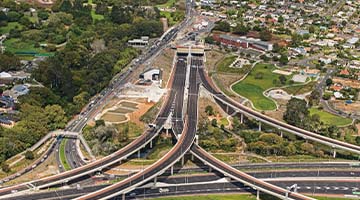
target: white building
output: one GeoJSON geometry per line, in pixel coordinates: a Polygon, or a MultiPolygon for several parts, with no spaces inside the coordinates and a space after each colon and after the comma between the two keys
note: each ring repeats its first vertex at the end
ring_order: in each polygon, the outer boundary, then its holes
{"type": "Polygon", "coordinates": [[[161,81],[162,71],[159,69],[153,68],[151,69],[150,69],[144,72],[139,75],[140,80],[145,81],[149,81],[161,83],[161,81]]]}

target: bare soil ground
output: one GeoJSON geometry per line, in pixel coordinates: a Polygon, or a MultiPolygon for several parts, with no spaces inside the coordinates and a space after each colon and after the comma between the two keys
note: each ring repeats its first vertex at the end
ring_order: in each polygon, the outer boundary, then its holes
{"type": "Polygon", "coordinates": [[[165,87],[168,81],[171,71],[174,57],[175,53],[175,50],[168,48],[167,48],[157,57],[153,60],[152,64],[153,66],[161,69],[162,71],[162,81],[163,79],[162,87],[165,87]]]}
{"type": "Polygon", "coordinates": [[[206,69],[210,72],[216,71],[216,69],[215,67],[218,62],[223,58],[224,58],[225,54],[223,52],[216,50],[212,50],[208,52],[206,52],[206,61],[205,66],[206,64],[206,69]]]}
{"type": "Polygon", "coordinates": [[[266,115],[281,121],[283,121],[283,115],[286,110],[286,105],[288,101],[286,100],[277,99],[276,102],[277,102],[279,106],[278,110],[274,111],[265,111],[264,114],[266,114],[266,115]]]}
{"type": "Polygon", "coordinates": [[[226,117],[226,113],[224,113],[224,112],[217,104],[205,97],[200,97],[199,100],[199,120],[210,120],[210,119],[206,112],[205,113],[205,108],[208,106],[212,106],[213,109],[216,117],[216,119],[220,119],[224,117],[226,117]]]}
{"type": "Polygon", "coordinates": [[[154,104],[153,102],[142,102],[138,104],[138,109],[135,111],[129,114],[130,120],[131,121],[135,123],[140,126],[144,126],[144,123],[140,121],[140,117],[148,111],[154,104]]]}
{"type": "Polygon", "coordinates": [[[55,154],[53,153],[41,164],[32,171],[31,172],[26,174],[7,183],[7,184],[11,185],[12,184],[16,184],[33,180],[45,177],[57,174],[59,171],[57,165],[55,154]]]}
{"type": "Polygon", "coordinates": [[[336,100],[337,101],[332,101],[332,102],[336,109],[341,110],[344,112],[349,113],[353,113],[360,114],[360,102],[358,101],[354,102],[351,104],[345,104],[345,102],[344,101],[336,100]]]}

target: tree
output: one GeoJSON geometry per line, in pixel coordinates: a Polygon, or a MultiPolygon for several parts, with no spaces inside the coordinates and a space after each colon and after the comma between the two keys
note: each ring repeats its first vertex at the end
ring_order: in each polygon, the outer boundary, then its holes
{"type": "Polygon", "coordinates": [[[270,41],[272,38],[272,33],[268,30],[262,30],[260,33],[260,39],[264,41],[270,41]]]}
{"type": "Polygon", "coordinates": [[[15,11],[9,11],[7,14],[7,18],[9,22],[14,22],[19,21],[19,20],[22,16],[23,15],[15,11]]]}
{"type": "Polygon", "coordinates": [[[285,75],[280,75],[279,78],[280,82],[282,85],[286,84],[287,78],[286,79],[285,75]]]}
{"type": "Polygon", "coordinates": [[[38,12],[38,17],[42,20],[47,20],[49,16],[49,13],[47,11],[41,10],[38,12]]]}
{"type": "Polygon", "coordinates": [[[9,166],[9,165],[4,162],[1,164],[1,168],[3,172],[8,173],[11,171],[11,170],[9,166]]]}
{"type": "Polygon", "coordinates": [[[315,150],[313,145],[309,143],[302,143],[300,147],[303,152],[309,154],[314,154],[315,150]]]}
{"type": "Polygon", "coordinates": [[[245,35],[249,32],[249,28],[247,27],[242,23],[238,24],[237,25],[234,29],[233,32],[235,34],[241,35],[245,35]]]}
{"type": "Polygon", "coordinates": [[[219,22],[215,25],[214,30],[216,30],[226,32],[230,32],[231,27],[229,23],[226,21],[221,21],[219,22]]]}
{"type": "Polygon", "coordinates": [[[315,33],[315,26],[310,26],[309,29],[309,33],[315,33]]]}
{"type": "Polygon", "coordinates": [[[45,113],[47,117],[48,121],[48,128],[49,130],[53,130],[60,129],[65,127],[67,122],[67,117],[66,119],[65,113],[61,106],[57,105],[49,105],[45,107],[45,113]]]}
{"type": "Polygon", "coordinates": [[[278,23],[283,23],[284,22],[284,18],[281,14],[281,16],[279,16],[278,21],[278,23]]]}
{"type": "Polygon", "coordinates": [[[214,110],[212,106],[210,105],[209,105],[205,107],[205,111],[209,116],[214,115],[214,110]]]}
{"type": "Polygon", "coordinates": [[[208,36],[205,38],[205,42],[209,44],[214,44],[215,42],[213,38],[214,37],[208,36]]]}
{"type": "Polygon", "coordinates": [[[33,160],[34,159],[34,155],[32,151],[29,150],[25,152],[25,158],[28,160],[33,160]]]}
{"type": "Polygon", "coordinates": [[[5,52],[4,54],[0,54],[1,65],[0,66],[0,71],[6,71],[15,70],[19,70],[21,67],[20,59],[15,55],[9,52],[5,52]]]}
{"type": "Polygon", "coordinates": [[[291,45],[294,47],[298,47],[301,43],[303,38],[302,37],[301,35],[297,34],[293,34],[292,37],[292,41],[291,45]]]}
{"type": "Polygon", "coordinates": [[[283,54],[282,54],[279,60],[279,61],[282,65],[286,65],[289,61],[287,56],[283,54]]]}
{"type": "Polygon", "coordinates": [[[216,119],[212,119],[211,121],[211,125],[215,127],[217,127],[217,120],[216,119]]]}
{"type": "Polygon", "coordinates": [[[118,24],[131,23],[133,19],[132,18],[131,13],[129,9],[130,8],[120,7],[116,5],[112,8],[111,12],[110,17],[113,22],[118,24]]]}
{"type": "Polygon", "coordinates": [[[357,145],[360,145],[360,136],[357,136],[355,139],[357,145]]]}
{"type": "Polygon", "coordinates": [[[286,106],[286,110],[283,117],[286,122],[292,125],[299,126],[297,127],[302,127],[303,123],[309,115],[309,110],[308,112],[306,101],[301,99],[293,98],[291,98],[287,104],[286,106]]]}
{"type": "Polygon", "coordinates": [[[325,84],[326,82],[326,86],[328,86],[332,85],[333,82],[331,78],[327,78],[329,79],[326,79],[325,84]]]}

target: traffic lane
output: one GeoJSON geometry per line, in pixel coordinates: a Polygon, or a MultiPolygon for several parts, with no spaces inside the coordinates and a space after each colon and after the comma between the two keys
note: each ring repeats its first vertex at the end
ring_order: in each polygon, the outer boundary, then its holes
{"type": "MultiPolygon", "coordinates": [[[[245,187],[242,183],[234,181],[230,182],[220,182],[222,183],[210,182],[219,180],[220,176],[197,175],[193,175],[186,180],[182,177],[178,177],[158,178],[158,181],[170,184],[178,184],[177,186],[171,185],[155,188],[152,187],[148,188],[138,188],[126,195],[133,196],[140,197],[144,194],[154,195],[158,194],[165,195],[172,195],[174,191],[177,195],[183,194],[190,194],[193,192],[201,193],[202,190],[204,193],[217,191],[222,193],[228,191],[233,188],[231,191],[241,191],[245,189],[247,191],[253,191],[250,187],[245,187]],[[159,188],[169,189],[169,192],[159,193],[159,188]]],[[[297,188],[300,193],[329,194],[338,194],[342,195],[351,194],[356,191],[360,191],[360,187],[359,182],[354,182],[350,181],[346,182],[322,181],[318,181],[314,179],[313,181],[300,181],[296,180],[286,181],[268,181],[280,187],[286,188],[294,184],[297,184],[297,188]]],[[[45,199],[56,198],[67,199],[63,197],[70,195],[79,196],[96,191],[109,185],[100,185],[98,186],[92,186],[81,188],[75,188],[35,193],[11,198],[8,200],[13,200],[17,199],[21,200],[36,199],[45,199]]]]}
{"type": "Polygon", "coordinates": [[[65,142],[65,157],[66,161],[69,165],[71,169],[77,168],[76,167],[76,162],[74,158],[73,159],[72,150],[72,139],[68,139],[64,141],[61,142],[65,142]]]}
{"type": "MultiPolygon", "coordinates": [[[[188,123],[185,127],[182,136],[172,150],[167,154],[160,160],[154,164],[142,171],[120,182],[96,192],[90,194],[77,199],[94,199],[107,198],[124,190],[134,186],[135,185],[140,184],[149,179],[158,173],[159,169],[166,169],[169,167],[180,158],[182,157],[192,144],[195,136],[196,131],[197,115],[197,95],[199,87],[199,84],[190,84],[193,82],[190,82],[189,89],[188,106],[187,110],[188,114],[188,123]]],[[[197,70],[191,67],[190,74],[190,80],[196,80],[197,70]]],[[[178,101],[183,101],[178,98],[175,99],[178,101]]]]}
{"type": "MultiPolygon", "coordinates": [[[[302,134],[302,137],[311,137],[307,139],[312,139],[317,141],[320,142],[330,144],[335,147],[337,148],[341,148],[348,151],[355,152],[360,152],[360,147],[355,145],[330,138],[299,128],[288,124],[277,120],[257,112],[251,109],[233,101],[221,93],[215,92],[216,97],[222,100],[228,104],[238,108],[239,109],[246,113],[258,118],[258,120],[262,121],[265,123],[272,124],[287,131],[293,132],[293,134],[302,134]]],[[[211,85],[207,83],[209,80],[205,77],[204,70],[201,70],[200,76],[202,77],[202,81],[205,86],[206,84],[206,88],[211,86],[211,85]]],[[[215,91],[217,90],[211,88],[210,92],[215,91]]]]}
{"type": "MultiPolygon", "coordinates": [[[[80,131],[82,128],[86,123],[87,118],[83,118],[74,121],[79,121],[79,123],[72,121],[69,125],[65,130],[71,129],[73,130],[80,131]]],[[[86,110],[86,116],[89,116],[89,112],[90,114],[92,111],[91,106],[90,109],[87,105],[86,110]]],[[[170,36],[165,39],[169,41],[175,34],[176,36],[176,32],[172,32],[170,36]]],[[[125,78],[124,79],[120,79],[120,80],[117,85],[120,86],[120,84],[127,82],[123,80],[127,79],[125,78]]],[[[17,185],[19,186],[15,186],[11,188],[13,189],[18,189],[23,188],[23,184],[22,186],[17,185]]],[[[126,76],[123,77],[126,77],[130,74],[131,70],[129,70],[126,72],[126,76]]],[[[165,42],[166,43],[164,40],[160,46],[164,46],[165,42]]],[[[1,194],[5,194],[10,192],[10,190],[7,191],[1,194]]],[[[157,49],[159,50],[162,48],[160,47],[157,49]]],[[[107,93],[109,94],[113,93],[111,92],[107,93]]],[[[135,67],[139,66],[140,65],[136,65],[135,67]]],[[[83,113],[80,113],[80,117],[82,114],[83,113]]],[[[109,87],[107,88],[113,88],[111,87],[113,86],[109,87]]],[[[106,96],[105,94],[104,96],[106,96]]],[[[120,76],[121,78],[121,75],[120,76]]]]}

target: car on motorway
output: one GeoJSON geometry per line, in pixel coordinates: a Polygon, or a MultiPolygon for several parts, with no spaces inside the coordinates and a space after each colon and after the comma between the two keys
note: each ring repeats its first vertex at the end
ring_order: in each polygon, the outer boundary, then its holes
{"type": "Polygon", "coordinates": [[[159,188],[159,193],[168,193],[169,191],[169,189],[167,188],[159,188]]]}

